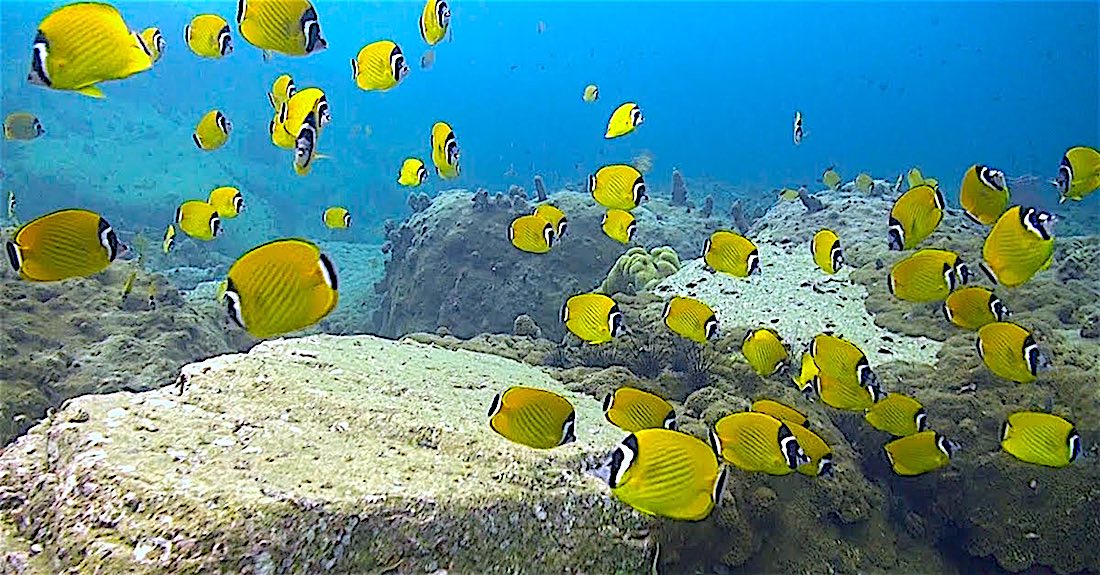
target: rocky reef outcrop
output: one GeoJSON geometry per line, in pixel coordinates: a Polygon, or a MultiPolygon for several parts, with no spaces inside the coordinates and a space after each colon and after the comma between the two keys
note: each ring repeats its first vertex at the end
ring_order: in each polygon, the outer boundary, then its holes
{"type": "MultiPolygon", "coordinates": [[[[440,325],[456,336],[471,337],[479,333],[509,333],[515,316],[528,313],[550,337],[559,338],[564,334],[557,318],[566,296],[596,289],[627,248],[602,234],[601,223],[604,210],[587,195],[570,192],[552,193],[548,200],[568,214],[569,230],[549,253],[536,255],[519,251],[508,242],[507,229],[514,217],[530,213],[534,206],[517,187],[511,194],[456,191],[437,196],[428,207],[411,215],[404,223],[387,226],[387,244],[382,248],[390,255],[382,281],[376,286],[382,298],[374,323],[375,331],[390,337],[418,331],[433,331],[440,325]]],[[[723,225],[718,219],[707,219],[657,200],[635,209],[638,225],[636,243],[645,249],[668,245],[680,254],[698,253],[711,227],[723,225]]]]}
{"type": "Polygon", "coordinates": [[[302,339],[263,342],[245,355],[220,356],[182,369],[182,394],[172,388],[139,393],[121,393],[75,398],[0,454],[0,523],[40,548],[40,558],[55,572],[82,573],[387,573],[642,572],[647,562],[644,522],[629,509],[610,500],[602,482],[581,472],[587,461],[601,457],[622,435],[602,420],[599,401],[569,392],[538,369],[498,357],[367,337],[314,336],[302,339]],[[484,414],[494,394],[513,384],[532,385],[565,393],[577,407],[577,442],[547,452],[509,443],[489,429],[484,414]]]}
{"type": "Polygon", "coordinates": [[[47,283],[35,283],[16,279],[6,265],[0,277],[0,300],[4,301],[0,315],[0,355],[0,444],[9,442],[43,416],[48,408],[57,407],[68,398],[91,393],[109,393],[122,390],[141,391],[170,384],[181,365],[212,355],[234,351],[246,343],[240,332],[227,328],[223,314],[212,317],[190,305],[163,276],[148,273],[132,262],[118,262],[97,276],[47,283]],[[123,286],[131,273],[135,273],[131,292],[123,298],[123,286]]]}

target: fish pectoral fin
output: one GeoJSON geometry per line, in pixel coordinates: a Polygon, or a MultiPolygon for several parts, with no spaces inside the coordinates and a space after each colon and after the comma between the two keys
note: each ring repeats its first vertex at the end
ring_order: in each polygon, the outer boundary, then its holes
{"type": "Polygon", "coordinates": [[[76,91],[79,93],[91,97],[99,99],[104,99],[105,95],[99,87],[95,85],[91,85],[80,89],[76,91]]]}

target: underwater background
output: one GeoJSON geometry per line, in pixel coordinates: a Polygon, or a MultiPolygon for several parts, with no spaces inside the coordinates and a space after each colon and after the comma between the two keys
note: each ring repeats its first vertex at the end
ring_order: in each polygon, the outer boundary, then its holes
{"type": "Polygon", "coordinates": [[[1100,145],[1100,2],[543,2],[454,0],[447,39],[429,49],[417,28],[424,1],[314,1],[328,49],[304,57],[264,56],[237,31],[235,1],[113,2],[131,28],[160,27],[168,47],[150,70],[102,85],[104,100],[28,83],[35,29],[62,2],[0,0],[0,115],[31,112],[46,130],[34,140],[0,140],[0,195],[15,198],[14,219],[0,208],[0,240],[11,240],[19,226],[62,207],[101,213],[132,251],[97,275],[42,283],[25,281],[4,262],[0,277],[0,575],[50,573],[611,573],[1098,573],[1100,561],[1100,192],[1062,203],[1053,182],[1067,148],[1100,145]],[[724,418],[766,397],[798,408],[833,451],[834,477],[731,472],[723,505],[699,523],[650,518],[613,497],[606,484],[586,476],[623,436],[606,421],[600,401],[625,385],[650,392],[674,405],[679,429],[702,440],[724,418]],[[1032,383],[1017,383],[993,373],[974,345],[979,335],[945,320],[942,301],[902,302],[887,277],[906,254],[887,249],[887,216],[903,189],[916,187],[910,169],[937,180],[948,208],[922,247],[955,251],[997,295],[1051,363],[1032,383]],[[933,428],[962,446],[941,469],[901,478],[882,453],[890,435],[869,426],[861,410],[837,410],[797,387],[800,352],[822,331],[857,341],[885,389],[919,398],[933,428]],[[255,246],[286,236],[315,241],[339,274],[339,302],[328,316],[284,340],[257,340],[229,320],[221,297],[230,265],[255,246]],[[988,228],[967,219],[958,199],[965,172],[977,163],[1004,171],[1014,204],[1037,207],[1055,216],[1053,259],[1021,287],[998,286],[977,272],[988,228]],[[533,385],[566,396],[576,409],[577,444],[540,451],[507,441],[484,421],[495,394],[512,385],[533,385]],[[324,91],[332,114],[310,174],[300,177],[269,135],[271,83],[283,73],[324,91]],[[1082,442],[1081,457],[1063,469],[1028,464],[1001,450],[1001,423],[1018,411],[1052,412],[1071,421],[1082,442]],[[650,200],[633,210],[638,232],[623,243],[601,230],[605,211],[587,191],[589,175],[615,162],[633,164],[645,177],[650,200]],[[210,242],[177,231],[170,251],[161,242],[180,205],[221,186],[239,187],[246,207],[210,242]],[[586,292],[612,295],[628,331],[601,345],[583,344],[559,317],[569,296],[586,292]],[[349,64],[361,47],[384,38],[402,47],[411,72],[389,92],[360,91],[349,64]],[[760,274],[744,279],[712,272],[699,256],[713,231],[742,233],[759,247],[760,274]],[[568,214],[569,230],[547,254],[529,254],[508,241],[512,223],[546,201],[568,214]],[[718,314],[718,334],[699,343],[677,336],[663,317],[671,296],[699,298],[718,314]],[[217,13],[231,25],[234,51],[219,59],[200,58],[185,45],[184,29],[198,13],[217,13]],[[761,376],[744,360],[746,331],[775,328],[790,355],[782,372],[761,376]],[[432,167],[429,134],[437,120],[451,125],[462,153],[459,177],[443,181],[432,167]],[[191,140],[200,117],[216,108],[234,125],[225,146],[205,152],[191,140]],[[823,273],[810,246],[822,228],[834,229],[843,245],[844,270],[823,273]],[[646,121],[624,137],[603,138],[610,114],[623,102],[637,102],[646,121]],[[404,158],[423,158],[430,175],[416,188],[397,184],[404,158]],[[335,205],[349,210],[351,227],[331,229],[321,215],[335,205]],[[791,143],[796,110],[805,122],[800,144],[791,143]],[[600,87],[596,102],[581,99],[588,84],[600,87]]]}
{"type": "MultiPolygon", "coordinates": [[[[20,210],[34,215],[79,202],[92,210],[118,207],[123,229],[159,229],[181,201],[220,185],[233,185],[271,205],[270,224],[281,234],[313,235],[324,232],[317,218],[291,217],[298,213],[318,214],[329,205],[346,205],[359,223],[344,238],[378,243],[383,220],[403,215],[406,193],[394,182],[401,159],[425,150],[431,123],[445,118],[457,133],[464,155],[460,180],[427,182],[429,192],[452,187],[527,185],[539,173],[551,189],[581,181],[603,163],[649,150],[656,175],[677,167],[687,175],[716,178],[745,196],[767,195],[774,188],[812,184],[829,165],[852,176],[860,170],[889,180],[915,164],[953,190],[976,157],[1014,176],[1032,174],[1047,180],[1055,176],[1059,155],[1069,144],[1094,141],[1100,124],[1096,2],[682,2],[469,2],[453,12],[455,41],[444,43],[431,70],[419,70],[414,63],[425,48],[414,24],[422,6],[413,2],[334,2],[325,7],[330,48],[307,58],[278,57],[268,64],[246,46],[220,61],[199,59],[183,45],[182,30],[198,8],[232,19],[235,3],[120,2],[119,6],[133,26],[160,26],[169,45],[161,61],[149,72],[109,86],[106,102],[43,90],[24,81],[35,23],[59,2],[3,2],[3,109],[36,111],[56,145],[4,146],[5,184],[20,193],[20,210]],[[281,152],[267,141],[269,82],[285,71],[301,85],[325,89],[335,121],[323,144],[328,155],[309,178],[296,178],[281,152]],[[386,37],[405,47],[414,70],[397,91],[364,94],[351,81],[349,60],[366,41],[386,37]],[[225,148],[209,154],[195,148],[188,137],[201,114],[214,107],[223,110],[237,130],[225,148]],[[614,102],[636,100],[648,111],[646,129],[627,139],[605,140],[597,137],[614,102]],[[795,108],[805,115],[807,136],[798,148],[790,146],[790,122],[795,108]],[[588,82],[600,85],[600,105],[585,106],[579,94],[588,82]],[[61,174],[43,169],[60,156],[76,169],[61,174]]],[[[1026,200],[1050,209],[1057,200],[1051,188],[1043,186],[1026,200]]]]}

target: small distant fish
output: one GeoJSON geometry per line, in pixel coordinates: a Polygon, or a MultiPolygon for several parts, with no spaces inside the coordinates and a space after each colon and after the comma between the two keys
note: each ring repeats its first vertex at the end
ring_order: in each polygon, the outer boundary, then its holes
{"type": "Polygon", "coordinates": [[[874,428],[898,437],[908,436],[927,430],[927,414],[922,404],[914,398],[899,393],[890,393],[883,399],[875,403],[865,414],[866,421],[874,428]]]}
{"type": "Polygon", "coordinates": [[[720,230],[713,233],[704,243],[703,256],[706,266],[716,271],[737,277],[746,277],[759,272],[760,264],[759,252],[756,246],[751,240],[733,232],[724,230],[720,230]]]}
{"type": "Polygon", "coordinates": [[[264,51],[264,59],[269,61],[271,51],[291,56],[302,56],[316,53],[328,47],[327,41],[323,38],[321,28],[316,10],[309,0],[240,0],[238,6],[236,18],[241,36],[248,42],[264,51]]]}
{"type": "Polygon", "coordinates": [[[422,39],[430,46],[436,45],[448,34],[451,15],[448,3],[444,0],[427,0],[419,19],[419,28],[422,39]]]}
{"type": "Polygon", "coordinates": [[[925,185],[938,190],[938,181],[933,178],[925,178],[918,167],[912,167],[907,174],[907,181],[910,189],[918,186],[925,185]]]}
{"type": "Polygon", "coordinates": [[[157,290],[155,281],[151,281],[148,288],[147,293],[147,306],[150,311],[154,311],[156,308],[157,290]]]}
{"type": "Polygon", "coordinates": [[[606,419],[615,426],[627,432],[635,432],[644,429],[657,428],[676,429],[676,419],[674,407],[667,401],[659,396],[652,393],[631,387],[621,387],[606,395],[603,402],[603,408],[606,419]]]}
{"type": "Polygon", "coordinates": [[[19,228],[5,246],[9,262],[13,270],[23,279],[42,282],[90,276],[105,270],[126,248],[118,239],[110,224],[97,213],[80,209],[66,209],[38,217],[19,228]]]}
{"type": "Polygon", "coordinates": [[[931,235],[942,221],[946,205],[943,197],[938,188],[925,184],[920,184],[911,188],[896,200],[891,210],[888,222],[887,239],[889,249],[898,251],[913,249],[931,235]]]}
{"type": "Polygon", "coordinates": [[[835,191],[840,188],[841,180],[839,173],[835,171],[834,166],[831,166],[824,171],[820,180],[827,187],[835,191]]]}
{"type": "Polygon", "coordinates": [[[151,51],[139,34],[132,31],[115,7],[103,3],[81,2],[64,5],[50,13],[38,26],[32,49],[31,70],[27,77],[29,83],[54,89],[72,91],[95,98],[103,98],[104,94],[97,84],[106,81],[123,79],[152,68],[153,62],[151,51]]]}
{"type": "Polygon", "coordinates": [[[244,208],[244,203],[242,195],[238,188],[227,186],[216,188],[210,192],[208,199],[208,203],[216,208],[219,217],[226,219],[231,219],[236,217],[244,208]]]}
{"type": "Polygon", "coordinates": [[[584,88],[582,96],[583,101],[588,103],[592,103],[597,101],[599,97],[599,89],[597,85],[593,84],[589,84],[584,88]]]}
{"type": "Polygon", "coordinates": [[[1023,462],[1057,468],[1067,467],[1082,455],[1081,437],[1072,423],[1057,415],[1039,412],[1017,412],[1010,415],[1003,425],[1001,435],[1001,448],[1023,462]]]}
{"type": "Polygon", "coordinates": [[[326,227],[330,229],[345,229],[351,227],[351,218],[350,213],[346,208],[340,207],[328,207],[323,214],[323,222],[326,227]]]}
{"type": "Polygon", "coordinates": [[[288,101],[296,92],[296,86],[291,75],[287,74],[282,74],[274,80],[270,91],[268,95],[269,102],[274,110],[278,112],[284,103],[288,101]]]}
{"type": "Polygon", "coordinates": [[[555,206],[550,204],[541,204],[535,208],[533,215],[541,217],[550,223],[555,227],[555,241],[560,241],[568,229],[568,220],[564,212],[555,206]]]}
{"type": "Polygon", "coordinates": [[[943,306],[943,311],[947,320],[960,328],[970,330],[976,330],[990,323],[1004,321],[1009,315],[1008,309],[992,290],[979,286],[968,286],[954,290],[946,299],[943,306]]]}
{"type": "Polygon", "coordinates": [[[229,24],[224,18],[215,14],[202,14],[193,18],[185,29],[185,40],[192,52],[201,57],[216,59],[223,57],[233,52],[232,39],[229,24]]]}
{"type": "Polygon", "coordinates": [[[822,229],[816,233],[811,242],[811,252],[814,261],[821,270],[830,275],[837,273],[844,263],[843,251],[838,236],[832,229],[822,229]]]}
{"type": "Polygon", "coordinates": [[[137,270],[131,272],[124,283],[121,294],[121,303],[125,303],[128,296],[132,291],[134,282],[137,276],[137,270]]]}
{"type": "Polygon", "coordinates": [[[351,61],[352,77],[356,84],[361,90],[386,92],[396,86],[409,74],[409,67],[401,48],[391,40],[382,40],[365,45],[351,61]]]}
{"type": "Polygon", "coordinates": [[[603,166],[588,178],[588,191],[597,203],[609,209],[615,209],[631,211],[648,199],[646,187],[643,175],[637,168],[624,164],[614,164],[603,166]]]}
{"type": "Polygon", "coordinates": [[[560,317],[561,321],[569,331],[588,344],[599,344],[609,342],[624,332],[623,315],[614,300],[606,295],[595,293],[586,293],[570,297],[562,307],[560,317]]]}
{"type": "Polygon", "coordinates": [[[1013,206],[1002,215],[993,226],[983,243],[981,269],[992,281],[1007,287],[1015,287],[1027,282],[1036,274],[1049,268],[1053,264],[1054,250],[1053,230],[1055,219],[1053,215],[1033,207],[1013,206]]]}
{"type": "Polygon", "coordinates": [[[1030,383],[1035,381],[1040,371],[1050,366],[1050,360],[1040,349],[1030,331],[1014,323],[1006,322],[993,322],[978,329],[977,348],[979,355],[989,370],[999,377],[1018,383],[1030,383]]]}
{"type": "Polygon", "coordinates": [[[741,351],[746,360],[758,375],[765,378],[775,374],[785,365],[789,358],[789,354],[786,347],[779,336],[774,330],[767,328],[754,329],[747,332],[742,342],[741,351]]]}
{"type": "Polygon", "coordinates": [[[199,121],[192,135],[193,141],[200,150],[210,151],[218,149],[226,143],[232,130],[232,124],[220,110],[210,110],[199,121]]]}
{"type": "Polygon", "coordinates": [[[35,115],[24,112],[15,112],[8,115],[4,121],[4,137],[8,140],[33,140],[46,133],[40,121],[35,115]]]}
{"type": "Polygon", "coordinates": [[[725,416],[716,423],[712,431],[712,440],[715,450],[722,459],[741,470],[749,472],[760,472],[772,475],[788,475],[800,466],[809,463],[810,459],[786,424],[770,415],[750,411],[736,413],[725,416]]]}
{"type": "Polygon", "coordinates": [[[419,62],[419,65],[422,70],[430,70],[434,65],[436,56],[434,50],[428,49],[422,55],[419,62]]]}
{"type": "Polygon", "coordinates": [[[640,108],[635,102],[627,102],[620,105],[612,114],[608,122],[607,129],[605,133],[605,139],[610,139],[623,136],[632,132],[644,122],[644,117],[640,108]]]}
{"type": "Polygon", "coordinates": [[[221,233],[221,224],[216,208],[205,201],[192,200],[183,203],[177,208],[175,222],[184,233],[194,238],[204,241],[214,240],[221,233]]]}
{"type": "Polygon", "coordinates": [[[432,158],[437,174],[442,179],[455,179],[460,174],[459,163],[461,153],[453,129],[445,122],[436,122],[432,128],[430,142],[432,153],[432,158]]]}
{"type": "Polygon", "coordinates": [[[1062,158],[1057,177],[1053,182],[1059,192],[1059,202],[1063,203],[1067,199],[1079,201],[1100,188],[1100,151],[1090,147],[1079,146],[1068,149],[1062,158]]]}
{"type": "Polygon", "coordinates": [[[800,145],[804,135],[803,122],[803,118],[800,111],[796,111],[793,126],[793,139],[795,146],[800,145]]]}
{"type": "Polygon", "coordinates": [[[403,159],[403,161],[397,181],[400,185],[407,187],[415,187],[424,183],[429,175],[423,161],[418,158],[410,158],[403,159]]]}
{"type": "Polygon", "coordinates": [[[152,60],[155,63],[160,60],[166,47],[166,42],[160,29],[156,27],[151,27],[141,31],[141,37],[147,49],[149,49],[152,60]]]}
{"type": "Polygon", "coordinates": [[[7,218],[10,222],[14,222],[17,220],[16,211],[16,207],[17,203],[16,198],[14,191],[9,190],[8,194],[7,213],[7,218]]]}
{"type": "Polygon", "coordinates": [[[854,187],[860,192],[864,194],[868,194],[874,189],[874,182],[872,177],[868,174],[862,171],[854,180],[854,187]]]}
{"type": "Polygon", "coordinates": [[[966,284],[970,278],[971,272],[959,256],[953,251],[931,249],[922,249],[895,263],[888,275],[888,291],[900,300],[918,303],[944,301],[956,287],[966,284]]]}
{"type": "Polygon", "coordinates": [[[693,298],[681,296],[676,296],[666,303],[663,314],[664,323],[674,333],[697,343],[704,343],[717,335],[719,327],[719,322],[715,313],[708,305],[701,301],[693,298]]]}
{"type": "Polygon", "coordinates": [[[544,33],[546,30],[546,24],[542,21],[541,20],[537,22],[536,29],[537,33],[540,34],[544,33]]]}
{"type": "Polygon", "coordinates": [[[830,447],[818,434],[808,429],[804,425],[792,422],[784,422],[796,439],[809,461],[797,467],[796,471],[804,475],[812,477],[825,476],[831,476],[833,472],[833,455],[830,447]]]}
{"type": "Polygon", "coordinates": [[[791,201],[799,199],[800,195],[798,190],[784,187],[778,193],[778,198],[783,201],[791,201]]]}
{"type": "MultiPolygon", "coordinates": [[[[608,484],[614,497],[643,514],[683,521],[699,521],[705,519],[722,500],[728,471],[719,465],[710,446],[693,436],[674,430],[656,428],[639,430],[627,436],[593,473],[608,484]]],[[[660,559],[655,556],[654,565],[660,559]]]]}
{"type": "Polygon", "coordinates": [[[574,430],[576,413],[573,406],[568,399],[550,391],[524,386],[513,386],[495,396],[489,410],[489,426],[494,431],[509,440],[519,444],[538,449],[549,449],[570,443],[576,440],[574,430]]]}
{"type": "Polygon", "coordinates": [[[169,252],[174,242],[175,233],[175,227],[171,224],[167,226],[162,243],[162,251],[165,255],[169,252]]]}
{"type": "Polygon", "coordinates": [[[754,402],[751,406],[750,411],[766,414],[787,423],[793,423],[802,426],[806,426],[808,418],[805,414],[787,405],[771,399],[762,399],[754,402]]]}
{"type": "Polygon", "coordinates": [[[906,476],[918,475],[939,469],[949,464],[951,458],[959,447],[956,443],[935,431],[923,431],[919,433],[899,438],[885,444],[884,449],[887,458],[893,470],[897,475],[906,476]]]}
{"type": "Polygon", "coordinates": [[[989,226],[994,224],[1007,209],[1009,202],[1009,192],[1005,175],[1002,171],[982,165],[972,165],[964,175],[960,191],[960,202],[966,215],[972,220],[983,225],[989,226]]]}
{"type": "Polygon", "coordinates": [[[330,259],[313,243],[298,239],[280,239],[254,248],[236,260],[230,268],[223,297],[230,320],[257,338],[266,338],[300,330],[315,324],[326,316],[336,306],[338,299],[336,271],[330,259]]]}
{"type": "Polygon", "coordinates": [[[540,254],[549,252],[555,243],[556,237],[555,225],[538,215],[524,215],[513,220],[508,229],[508,237],[513,246],[522,251],[530,253],[540,254]]]}
{"type": "Polygon", "coordinates": [[[614,240],[622,244],[627,244],[632,241],[637,229],[637,225],[635,217],[628,211],[617,209],[610,209],[604,215],[601,223],[601,227],[605,235],[614,240]]]}

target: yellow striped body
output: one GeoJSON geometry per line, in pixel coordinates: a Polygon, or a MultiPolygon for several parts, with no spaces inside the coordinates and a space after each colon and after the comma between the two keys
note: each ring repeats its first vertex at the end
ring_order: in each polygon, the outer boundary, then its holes
{"type": "Polygon", "coordinates": [[[725,477],[711,448],[695,437],[676,431],[664,429],[645,429],[633,433],[623,440],[605,463],[612,493],[616,498],[644,514],[685,521],[697,521],[706,518],[721,499],[725,477]]]}
{"type": "Polygon", "coordinates": [[[59,90],[70,90],[94,97],[104,97],[96,85],[100,82],[123,79],[151,68],[153,64],[152,54],[138,33],[132,32],[116,8],[108,4],[85,2],[66,5],[51,12],[39,25],[32,51],[30,82],[59,90]]]}
{"type": "Polygon", "coordinates": [[[90,276],[105,270],[118,255],[120,246],[115,233],[107,222],[97,213],[79,209],[67,209],[41,216],[22,226],[6,244],[5,249],[10,266],[23,279],[41,282],[90,276]]]}
{"type": "Polygon", "coordinates": [[[260,245],[242,256],[229,268],[227,287],[224,296],[229,318],[257,338],[272,337],[304,329],[320,321],[336,306],[338,299],[336,270],[329,259],[313,243],[296,239],[283,239],[260,245]]]}
{"type": "Polygon", "coordinates": [[[497,433],[513,442],[537,449],[550,449],[570,442],[575,439],[573,428],[575,419],[575,412],[571,403],[565,398],[553,392],[535,388],[520,386],[513,386],[495,397],[489,412],[489,426],[497,433]]]}
{"type": "Polygon", "coordinates": [[[590,293],[574,295],[567,300],[561,311],[561,320],[569,331],[584,341],[590,344],[597,344],[609,342],[622,331],[622,314],[614,300],[604,294],[590,293]]]}
{"type": "Polygon", "coordinates": [[[759,271],[760,261],[758,249],[752,241],[734,232],[720,230],[713,233],[704,244],[703,254],[704,262],[708,266],[716,271],[737,277],[747,277],[759,271]]]}
{"type": "Polygon", "coordinates": [[[627,432],[635,432],[643,429],[658,428],[675,429],[675,413],[671,404],[664,399],[652,393],[630,387],[621,387],[605,397],[603,406],[606,419],[615,426],[627,432]]]}

